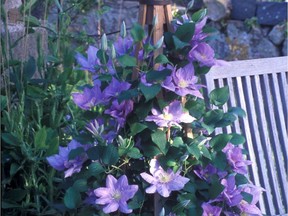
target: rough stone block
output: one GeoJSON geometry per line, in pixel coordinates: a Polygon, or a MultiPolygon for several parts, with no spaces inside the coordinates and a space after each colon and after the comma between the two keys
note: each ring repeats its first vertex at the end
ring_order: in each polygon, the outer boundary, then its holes
{"type": "Polygon", "coordinates": [[[262,25],[276,25],[287,20],[287,2],[262,2],[257,4],[257,13],[258,23],[262,25]]]}
{"type": "Polygon", "coordinates": [[[232,5],[231,18],[237,20],[242,20],[249,19],[255,16],[256,16],[256,7],[257,3],[256,0],[240,0],[242,1],[237,0],[233,0],[231,1],[232,5]]]}
{"type": "Polygon", "coordinates": [[[285,37],[285,26],[284,24],[282,25],[278,25],[274,26],[270,33],[269,33],[268,37],[275,45],[279,45],[284,41],[285,37]]]}

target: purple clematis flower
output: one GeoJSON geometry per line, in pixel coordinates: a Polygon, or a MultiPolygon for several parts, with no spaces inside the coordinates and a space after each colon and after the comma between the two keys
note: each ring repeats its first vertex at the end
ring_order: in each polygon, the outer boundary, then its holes
{"type": "Polygon", "coordinates": [[[47,160],[50,165],[55,169],[59,171],[67,170],[65,172],[65,178],[70,176],[74,173],[79,173],[81,170],[83,164],[88,158],[85,152],[77,156],[73,159],[69,161],[69,153],[74,149],[83,148],[84,152],[85,151],[92,146],[90,145],[83,145],[79,143],[75,140],[72,140],[68,145],[67,147],[59,147],[59,154],[57,154],[47,157],[47,160]]]}
{"type": "Polygon", "coordinates": [[[221,182],[222,185],[226,187],[220,195],[220,199],[216,198],[216,201],[219,201],[224,200],[230,207],[234,206],[239,205],[239,204],[243,198],[241,194],[241,189],[237,188],[237,187],[235,184],[235,176],[231,175],[226,179],[222,179],[221,182]]]}
{"type": "Polygon", "coordinates": [[[103,95],[99,86],[97,85],[96,85],[92,88],[84,88],[84,89],[83,93],[76,92],[78,93],[72,93],[73,100],[75,104],[81,108],[81,109],[88,110],[97,105],[103,102],[103,95]]]}
{"type": "Polygon", "coordinates": [[[105,88],[103,92],[105,100],[109,100],[116,97],[123,91],[125,91],[129,89],[131,85],[127,82],[121,82],[116,79],[117,78],[112,77],[112,80],[110,84],[105,88]]]}
{"type": "Polygon", "coordinates": [[[133,101],[131,100],[126,100],[122,102],[119,104],[117,100],[115,100],[112,102],[112,106],[109,109],[105,111],[105,114],[108,114],[116,119],[120,127],[123,127],[126,121],[126,117],[129,116],[127,115],[133,111],[133,101]]]}
{"type": "Polygon", "coordinates": [[[240,174],[246,174],[248,173],[247,168],[247,166],[252,164],[252,162],[244,159],[243,157],[242,150],[240,147],[235,146],[230,143],[228,143],[224,149],[222,151],[226,154],[228,162],[232,168],[233,171],[240,174]]]}
{"type": "Polygon", "coordinates": [[[214,50],[206,43],[202,42],[198,44],[197,44],[193,47],[189,53],[188,57],[190,61],[198,61],[201,67],[202,66],[206,66],[210,67],[216,64],[214,57],[215,55],[214,50]]]}
{"type": "Polygon", "coordinates": [[[100,65],[100,62],[98,58],[97,57],[97,53],[99,49],[93,46],[89,46],[87,52],[87,58],[85,58],[82,54],[78,53],[77,52],[76,56],[75,56],[78,63],[82,67],[79,69],[86,70],[87,70],[94,73],[96,71],[95,69],[97,65],[100,65]]]}
{"type": "Polygon", "coordinates": [[[210,164],[209,164],[204,168],[200,166],[195,167],[194,172],[199,178],[205,180],[205,181],[210,182],[211,180],[212,175],[213,175],[217,174],[220,179],[224,178],[227,174],[227,172],[225,171],[221,171],[217,169],[217,168],[210,164]]]}
{"type": "Polygon", "coordinates": [[[185,112],[180,102],[178,101],[174,101],[164,108],[162,113],[153,108],[151,111],[153,115],[151,116],[147,116],[145,120],[148,121],[153,121],[160,127],[169,127],[174,125],[175,126],[182,127],[178,124],[182,122],[185,123],[189,123],[194,122],[195,118],[189,115],[189,112],[185,112]]]}
{"type": "Polygon", "coordinates": [[[133,49],[133,39],[131,37],[127,37],[123,38],[122,37],[118,37],[116,42],[114,44],[115,49],[117,53],[117,54],[121,56],[122,55],[129,54],[133,49]]]}
{"type": "Polygon", "coordinates": [[[196,23],[195,28],[194,34],[192,39],[191,42],[192,47],[199,43],[208,36],[207,34],[202,31],[204,26],[206,25],[207,19],[209,17],[205,16],[200,22],[196,23]]]}
{"type": "Polygon", "coordinates": [[[173,191],[178,191],[184,188],[185,184],[189,181],[189,178],[184,177],[180,176],[180,170],[175,173],[174,173],[172,169],[169,169],[166,171],[161,167],[156,159],[152,159],[150,163],[150,172],[152,175],[145,173],[144,172],[140,174],[143,179],[152,185],[146,189],[146,193],[152,194],[156,192],[157,191],[161,196],[165,197],[169,197],[170,193],[173,191]]]}
{"type": "Polygon", "coordinates": [[[261,211],[256,205],[259,200],[260,196],[264,190],[262,187],[258,187],[254,185],[250,184],[246,185],[242,188],[242,191],[251,194],[253,197],[251,203],[246,202],[248,201],[242,200],[238,206],[242,213],[245,213],[249,215],[262,215],[261,211]]]}
{"type": "Polygon", "coordinates": [[[108,175],[106,179],[106,187],[101,187],[94,190],[95,195],[100,198],[96,199],[95,203],[101,205],[105,205],[104,209],[103,207],[103,212],[106,214],[117,211],[119,209],[120,212],[128,214],[132,212],[132,210],[128,208],[127,201],[132,198],[133,198],[138,189],[138,185],[129,185],[128,182],[126,175],[122,175],[118,180],[111,175],[108,175]]]}
{"type": "Polygon", "coordinates": [[[192,64],[191,63],[182,68],[177,69],[179,70],[174,69],[171,76],[168,76],[165,80],[162,85],[162,87],[174,92],[180,96],[193,95],[195,96],[203,99],[203,97],[199,90],[204,85],[197,84],[198,78],[194,74],[194,68],[192,64]]]}
{"type": "Polygon", "coordinates": [[[208,203],[203,203],[201,206],[203,210],[203,212],[202,216],[220,216],[222,209],[222,208],[217,206],[213,206],[208,203]]]}

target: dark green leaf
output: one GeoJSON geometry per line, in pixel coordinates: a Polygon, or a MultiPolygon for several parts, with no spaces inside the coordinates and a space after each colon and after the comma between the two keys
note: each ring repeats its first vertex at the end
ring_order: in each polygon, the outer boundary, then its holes
{"type": "Polygon", "coordinates": [[[175,34],[177,37],[178,38],[183,42],[190,42],[190,41],[192,38],[194,34],[195,26],[195,24],[193,23],[184,23],[184,24],[178,27],[175,33],[175,34]]]}
{"type": "Polygon", "coordinates": [[[210,102],[216,106],[222,106],[228,101],[229,97],[229,87],[227,86],[223,86],[225,87],[214,89],[214,90],[210,92],[209,97],[210,98],[210,102]]]}
{"type": "Polygon", "coordinates": [[[12,189],[14,190],[9,190],[9,191],[5,193],[4,198],[7,199],[12,200],[18,202],[24,199],[28,192],[27,190],[19,189],[12,189]]]}
{"type": "Polygon", "coordinates": [[[191,18],[194,22],[198,22],[205,17],[207,13],[207,9],[202,9],[198,11],[193,14],[191,18]]]}
{"type": "Polygon", "coordinates": [[[24,67],[23,72],[25,80],[30,80],[35,73],[36,71],[36,62],[34,58],[35,57],[30,57],[28,61],[24,64],[24,67]]]}
{"type": "Polygon", "coordinates": [[[89,159],[94,160],[99,160],[100,156],[102,155],[103,149],[101,146],[94,146],[90,148],[89,148],[86,152],[88,156],[89,159]]]}
{"type": "Polygon", "coordinates": [[[249,193],[245,192],[241,192],[241,196],[242,195],[244,200],[248,202],[250,205],[253,199],[253,195],[249,193]]]}
{"type": "Polygon", "coordinates": [[[169,145],[168,147],[166,139],[166,133],[164,131],[158,130],[151,135],[152,140],[159,148],[164,155],[168,152],[169,145]]]}
{"type": "Polygon", "coordinates": [[[34,139],[34,143],[35,147],[37,150],[47,148],[46,143],[46,139],[47,135],[46,128],[44,127],[42,128],[38,131],[36,133],[34,139]]]}
{"type": "Polygon", "coordinates": [[[181,41],[180,39],[173,35],[174,36],[172,36],[175,47],[176,50],[181,49],[185,47],[191,45],[189,43],[181,41]]]}
{"type": "Polygon", "coordinates": [[[146,100],[146,102],[152,99],[160,92],[161,88],[162,87],[158,84],[150,86],[147,86],[141,83],[140,82],[139,87],[144,96],[146,100]]]}
{"type": "Polygon", "coordinates": [[[136,122],[137,123],[133,123],[130,127],[131,132],[130,132],[129,136],[134,136],[142,131],[147,128],[147,126],[143,124],[136,122]]]}
{"type": "Polygon", "coordinates": [[[141,42],[145,37],[145,32],[142,26],[138,24],[134,24],[134,25],[130,32],[132,37],[135,43],[136,42],[141,42]]]}
{"type": "Polygon", "coordinates": [[[99,162],[92,162],[88,167],[87,174],[88,172],[88,176],[92,176],[97,177],[97,176],[105,171],[104,169],[99,162]]]}
{"type": "Polygon", "coordinates": [[[242,117],[246,117],[246,113],[242,108],[238,107],[230,107],[228,110],[228,112],[232,113],[238,116],[244,118],[242,117]]]}
{"type": "Polygon", "coordinates": [[[127,55],[123,55],[119,57],[118,58],[118,59],[120,63],[123,67],[135,67],[137,63],[136,60],[136,58],[128,55],[126,54],[127,55]]]}
{"type": "Polygon", "coordinates": [[[214,110],[212,110],[207,112],[206,114],[205,112],[204,119],[204,123],[210,126],[211,125],[215,125],[218,121],[222,119],[224,115],[224,112],[222,110],[218,109],[214,110]]]}
{"type": "Polygon", "coordinates": [[[203,156],[211,160],[212,159],[211,155],[209,151],[205,145],[201,146],[201,149],[200,149],[203,156]]]}
{"type": "Polygon", "coordinates": [[[203,128],[207,130],[209,136],[212,132],[213,134],[213,132],[215,129],[215,127],[214,126],[206,125],[206,124],[202,122],[201,125],[203,128]]]}
{"type": "Polygon", "coordinates": [[[83,148],[81,147],[79,147],[75,149],[72,149],[69,153],[68,159],[71,160],[75,159],[76,157],[81,155],[81,154],[85,152],[83,148]]]}
{"type": "Polygon", "coordinates": [[[45,155],[47,157],[58,153],[59,145],[59,136],[55,136],[51,138],[50,139],[47,135],[46,143],[48,147],[48,148],[45,155]]]}
{"type": "Polygon", "coordinates": [[[232,125],[233,122],[237,120],[236,116],[234,114],[228,113],[224,113],[224,114],[221,120],[216,123],[215,126],[218,127],[226,127],[230,125],[232,125]]]}
{"type": "Polygon", "coordinates": [[[103,153],[102,160],[105,164],[109,165],[113,165],[117,163],[119,158],[118,150],[115,146],[111,144],[111,145],[106,146],[103,153]]]}
{"type": "Polygon", "coordinates": [[[230,141],[232,144],[237,145],[244,144],[246,140],[245,137],[239,134],[235,133],[234,133],[229,134],[233,136],[232,137],[230,141]]]}
{"type": "Polygon", "coordinates": [[[227,159],[226,154],[221,151],[220,151],[216,153],[215,156],[214,160],[212,161],[214,162],[213,165],[217,168],[221,170],[224,170],[226,168],[227,164],[227,159]]]}
{"type": "Polygon", "coordinates": [[[155,60],[156,65],[157,63],[162,64],[170,63],[169,62],[169,61],[167,57],[165,55],[161,54],[157,56],[155,60]]]}
{"type": "Polygon", "coordinates": [[[240,174],[236,174],[235,178],[236,184],[236,185],[240,185],[249,183],[249,181],[244,175],[240,174]]]}
{"type": "Polygon", "coordinates": [[[130,90],[123,91],[119,94],[118,98],[118,102],[121,103],[122,101],[131,99],[138,96],[139,95],[139,91],[136,89],[128,89],[130,90]]]}
{"type": "Polygon", "coordinates": [[[88,187],[87,184],[87,180],[85,179],[79,179],[75,181],[73,185],[73,187],[76,191],[80,192],[84,192],[87,191],[88,187]]]}
{"type": "Polygon", "coordinates": [[[77,190],[72,187],[70,187],[66,192],[64,198],[64,203],[66,207],[70,209],[74,209],[78,207],[81,201],[81,197],[80,194],[77,190]]]}
{"type": "Polygon", "coordinates": [[[219,182],[213,182],[211,187],[210,187],[208,191],[210,196],[209,198],[214,199],[223,191],[225,187],[219,182]]]}
{"type": "Polygon", "coordinates": [[[2,111],[6,108],[7,104],[7,97],[2,95],[0,95],[1,103],[1,111],[2,111]]]}
{"type": "Polygon", "coordinates": [[[227,144],[231,139],[232,137],[232,135],[224,134],[219,134],[217,135],[211,139],[209,143],[212,148],[216,151],[221,151],[227,144]]]}
{"type": "Polygon", "coordinates": [[[16,163],[12,163],[10,167],[10,175],[11,177],[16,174],[20,166],[18,166],[20,165],[16,163]]]}
{"type": "Polygon", "coordinates": [[[107,63],[109,59],[109,57],[104,50],[100,49],[99,49],[97,53],[97,56],[100,61],[103,65],[107,64],[107,63]]]}
{"type": "Polygon", "coordinates": [[[38,18],[35,17],[31,15],[27,16],[25,16],[24,19],[24,21],[26,25],[29,25],[29,27],[37,27],[41,25],[41,24],[38,18]]]}
{"type": "Polygon", "coordinates": [[[2,140],[6,143],[10,145],[17,146],[20,144],[20,140],[15,136],[13,134],[7,133],[2,133],[1,136],[2,140]]]}
{"type": "Polygon", "coordinates": [[[194,144],[193,144],[189,146],[187,146],[187,148],[188,152],[194,156],[197,160],[200,158],[201,154],[200,150],[198,146],[194,144]]]}
{"type": "Polygon", "coordinates": [[[9,201],[2,201],[1,203],[1,207],[2,209],[17,208],[22,208],[22,205],[21,205],[14,203],[13,203],[9,201]]]}
{"type": "Polygon", "coordinates": [[[184,144],[182,137],[175,137],[173,141],[173,145],[174,147],[178,147],[184,144]]]}
{"type": "Polygon", "coordinates": [[[166,77],[171,75],[172,71],[168,69],[166,69],[159,71],[153,70],[148,72],[146,75],[147,82],[149,82],[162,81],[166,79],[166,77]]]}

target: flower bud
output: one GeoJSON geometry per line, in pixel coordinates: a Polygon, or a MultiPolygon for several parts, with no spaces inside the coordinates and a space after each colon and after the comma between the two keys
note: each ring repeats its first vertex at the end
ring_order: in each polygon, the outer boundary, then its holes
{"type": "Polygon", "coordinates": [[[105,51],[107,50],[107,37],[105,33],[104,33],[101,38],[101,49],[105,51]]]}
{"type": "Polygon", "coordinates": [[[194,4],[195,0],[191,0],[188,4],[187,6],[187,10],[193,9],[192,8],[194,4]]]}
{"type": "Polygon", "coordinates": [[[164,36],[162,36],[157,42],[154,47],[156,48],[154,49],[159,49],[162,45],[164,40],[164,36]]]}
{"type": "Polygon", "coordinates": [[[114,46],[112,43],[111,49],[111,53],[112,59],[115,59],[116,57],[116,51],[114,46]]]}
{"type": "Polygon", "coordinates": [[[126,36],[126,25],[124,21],[123,20],[120,31],[120,36],[123,38],[127,37],[126,36]]]}

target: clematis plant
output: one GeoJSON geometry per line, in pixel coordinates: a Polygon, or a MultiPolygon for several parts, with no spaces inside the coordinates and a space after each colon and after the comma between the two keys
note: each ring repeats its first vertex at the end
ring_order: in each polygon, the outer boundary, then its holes
{"type": "Polygon", "coordinates": [[[97,48],[92,45],[88,47],[87,56],[77,53],[76,58],[78,65],[74,68],[91,71],[92,82],[83,86],[77,86],[71,95],[75,106],[79,107],[77,115],[72,115],[70,121],[74,121],[74,127],[67,132],[67,136],[74,139],[65,147],[59,147],[59,154],[53,155],[47,158],[48,163],[60,172],[64,171],[65,184],[64,203],[68,210],[78,215],[119,215],[123,214],[138,215],[245,215],[262,215],[256,204],[263,190],[260,186],[256,186],[247,178],[249,162],[244,154],[245,139],[242,135],[234,133],[214,134],[215,129],[232,125],[234,121],[244,113],[243,109],[235,107],[224,112],[223,106],[228,100],[229,89],[225,87],[215,89],[208,95],[204,93],[201,76],[209,71],[211,66],[223,64],[220,60],[216,59],[214,51],[207,43],[208,33],[205,28],[207,20],[205,9],[191,16],[185,14],[174,22],[174,32],[167,32],[155,45],[151,44],[151,39],[140,25],[135,24],[128,36],[124,23],[121,28],[121,37],[113,43],[108,43],[106,36],[102,37],[101,46],[97,48]],[[150,55],[160,48],[164,42],[164,53],[157,56],[150,55]]]}

